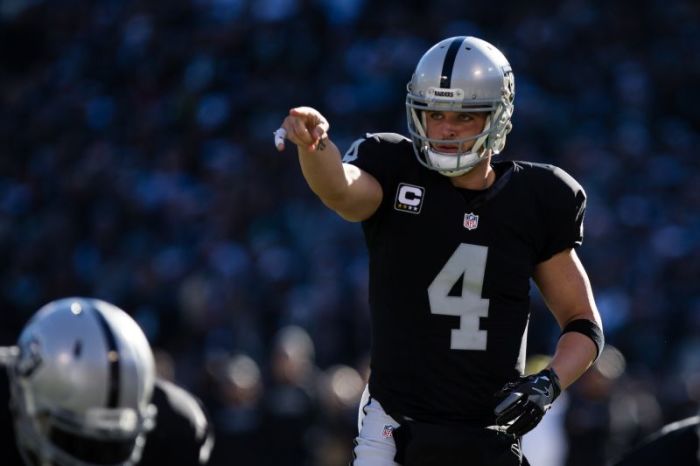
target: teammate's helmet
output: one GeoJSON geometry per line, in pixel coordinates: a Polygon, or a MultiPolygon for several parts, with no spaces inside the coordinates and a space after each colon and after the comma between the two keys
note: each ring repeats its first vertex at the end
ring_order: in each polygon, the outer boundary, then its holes
{"type": "Polygon", "coordinates": [[[12,406],[14,413],[18,447],[27,464],[66,466],[116,465],[125,466],[136,464],[140,457],[147,431],[154,426],[156,408],[150,404],[155,380],[154,358],[147,339],[135,321],[124,311],[104,301],[86,298],[66,298],[49,303],[40,309],[23,329],[18,342],[19,351],[9,370],[12,388],[12,406]]]}
{"type": "Polygon", "coordinates": [[[512,129],[511,119],[514,109],[514,77],[508,61],[498,49],[486,41],[473,37],[458,36],[446,39],[433,46],[422,56],[408,85],[406,103],[408,127],[417,158],[425,166],[447,176],[457,176],[465,173],[479,163],[489,150],[496,155],[504,148],[507,133],[512,129]],[[447,141],[428,138],[426,130],[426,111],[489,112],[483,132],[472,137],[447,141]],[[440,153],[433,146],[446,143],[460,146],[458,153],[440,153]],[[475,144],[468,150],[463,150],[461,144],[473,140],[475,144]]]}

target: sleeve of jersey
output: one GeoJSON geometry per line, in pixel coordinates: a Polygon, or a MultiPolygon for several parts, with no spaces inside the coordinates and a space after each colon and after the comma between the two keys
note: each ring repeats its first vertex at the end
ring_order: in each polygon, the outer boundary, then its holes
{"type": "Polygon", "coordinates": [[[583,222],[586,205],[586,195],[584,189],[576,180],[563,170],[554,167],[548,182],[541,184],[547,187],[546,191],[541,193],[541,198],[545,206],[545,217],[544,221],[547,233],[547,240],[539,256],[539,262],[543,261],[564,250],[581,246],[583,239],[583,222]]]}
{"type": "Polygon", "coordinates": [[[390,169],[389,164],[387,159],[390,155],[391,144],[399,141],[400,136],[389,133],[373,134],[368,133],[366,136],[355,141],[353,143],[343,156],[343,162],[354,165],[373,176],[380,184],[384,188],[387,186],[390,169]]]}
{"type": "Polygon", "coordinates": [[[208,414],[199,399],[184,389],[168,381],[157,379],[152,402],[157,407],[156,427],[148,434],[141,461],[138,466],[158,466],[162,465],[177,466],[190,466],[207,464],[215,441],[208,414]]]}

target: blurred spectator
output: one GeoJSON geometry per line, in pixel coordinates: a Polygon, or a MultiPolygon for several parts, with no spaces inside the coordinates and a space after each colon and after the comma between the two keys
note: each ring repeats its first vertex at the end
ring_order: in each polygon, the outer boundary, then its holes
{"type": "Polygon", "coordinates": [[[357,434],[357,416],[358,406],[366,381],[355,368],[342,364],[329,367],[321,376],[319,383],[320,420],[313,432],[313,440],[315,447],[314,466],[347,466],[349,459],[352,455],[352,449],[353,441],[357,434]]]}
{"type": "Polygon", "coordinates": [[[652,431],[659,425],[661,417],[659,406],[655,397],[644,384],[631,378],[624,380],[626,361],[618,349],[611,345],[607,345],[596,363],[569,391],[570,402],[565,418],[568,448],[566,466],[584,465],[589,466],[606,465],[609,458],[618,453],[621,445],[631,442],[652,431]]]}
{"type": "Polygon", "coordinates": [[[317,421],[319,404],[317,389],[317,369],[314,363],[314,346],[307,332],[298,326],[288,326],[281,329],[276,337],[270,363],[270,379],[266,388],[263,403],[264,418],[261,430],[262,439],[274,439],[274,448],[266,449],[265,454],[258,463],[272,466],[282,464],[298,466],[308,466],[312,464],[312,446],[311,429],[317,421]]]}
{"type": "Polygon", "coordinates": [[[251,466],[260,464],[260,458],[266,454],[265,441],[258,433],[261,427],[263,414],[260,403],[263,393],[263,384],[260,370],[256,362],[247,355],[239,354],[217,361],[210,361],[210,372],[213,385],[214,399],[209,399],[210,411],[214,413],[214,427],[219,442],[212,453],[210,465],[230,465],[234,457],[236,466],[251,466]]]}

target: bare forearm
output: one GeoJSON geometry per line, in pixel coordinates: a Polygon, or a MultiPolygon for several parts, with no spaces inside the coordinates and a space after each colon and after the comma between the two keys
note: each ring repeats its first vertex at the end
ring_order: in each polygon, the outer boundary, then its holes
{"type": "Polygon", "coordinates": [[[339,150],[335,144],[328,138],[320,142],[317,150],[312,150],[306,147],[301,146],[297,146],[299,161],[303,175],[312,191],[326,204],[332,203],[336,200],[341,197],[347,188],[347,183],[343,167],[339,150]]]}
{"type": "MultiPolygon", "coordinates": [[[[594,301],[593,294],[587,274],[574,249],[567,249],[538,265],[534,275],[535,280],[548,306],[564,332],[568,324],[578,320],[593,321],[597,327],[602,329],[602,323],[594,301]]],[[[577,331],[566,331],[558,341],[555,354],[550,364],[559,377],[562,389],[566,388],[578,379],[590,366],[596,357],[598,348],[593,340],[586,335],[577,331]]]]}
{"type": "Polygon", "coordinates": [[[590,367],[596,356],[596,346],[591,339],[584,335],[576,332],[569,332],[562,335],[558,342],[554,356],[550,364],[558,376],[563,390],[574,382],[590,367]]]}
{"type": "Polygon", "coordinates": [[[383,198],[381,186],[374,177],[353,165],[343,165],[338,147],[328,138],[329,123],[318,111],[310,107],[297,107],[290,110],[281,127],[275,133],[277,151],[285,150],[284,137],[297,145],[299,161],[303,175],[310,188],[321,200],[327,206],[349,221],[362,221],[370,217],[378,208],[383,198]]]}

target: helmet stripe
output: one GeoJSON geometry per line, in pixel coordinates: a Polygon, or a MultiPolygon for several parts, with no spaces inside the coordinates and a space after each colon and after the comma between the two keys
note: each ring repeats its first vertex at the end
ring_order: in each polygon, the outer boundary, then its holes
{"type": "Polygon", "coordinates": [[[109,369],[109,374],[107,404],[107,408],[114,408],[118,407],[119,403],[120,375],[120,362],[119,351],[117,346],[116,339],[111,327],[102,313],[97,307],[93,307],[99,324],[103,331],[107,345],[107,350],[109,369]]]}
{"type": "Polygon", "coordinates": [[[449,46],[444,59],[440,83],[440,88],[451,88],[451,80],[454,66],[459,49],[462,43],[463,43],[467,37],[461,36],[453,39],[449,46]]]}

